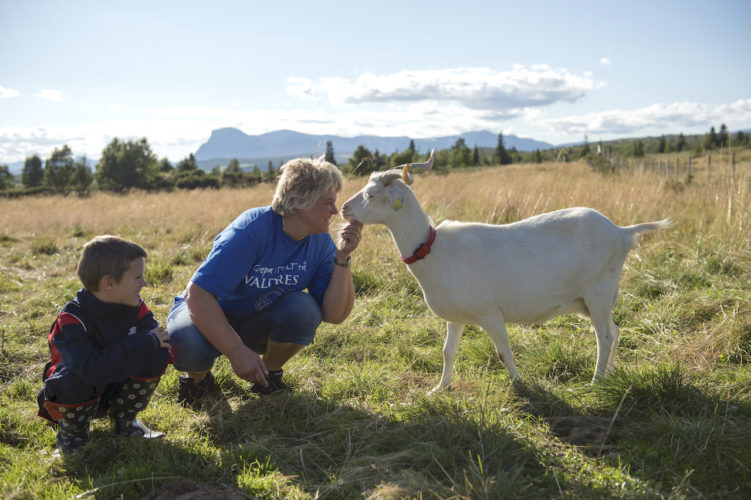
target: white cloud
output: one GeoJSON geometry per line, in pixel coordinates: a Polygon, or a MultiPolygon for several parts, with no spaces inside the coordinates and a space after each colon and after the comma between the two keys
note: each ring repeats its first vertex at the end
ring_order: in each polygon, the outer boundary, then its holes
{"type": "Polygon", "coordinates": [[[612,62],[609,58],[605,57],[602,57],[599,62],[600,62],[601,65],[605,66],[609,66],[613,63],[612,62]]]}
{"type": "Polygon", "coordinates": [[[604,85],[589,74],[577,76],[565,69],[553,69],[546,65],[516,65],[509,71],[498,71],[484,67],[465,67],[436,70],[404,70],[397,73],[378,75],[366,73],[353,80],[336,77],[322,79],[316,83],[300,78],[290,79],[288,93],[297,96],[325,95],[335,105],[400,102],[421,102],[428,101],[457,103],[467,108],[517,114],[524,108],[546,106],[562,101],[573,102],[583,97],[586,93],[604,85]]]}
{"type": "Polygon", "coordinates": [[[314,89],[311,80],[307,78],[293,77],[288,78],[287,94],[296,97],[303,100],[309,100],[314,99],[314,89]]]}
{"type": "Polygon", "coordinates": [[[37,97],[54,101],[62,101],[62,92],[58,90],[48,89],[43,89],[35,95],[37,97]]]}
{"type": "Polygon", "coordinates": [[[167,156],[171,161],[178,161],[193,152],[210,137],[212,130],[225,127],[235,127],[248,134],[260,134],[274,130],[287,129],[313,134],[332,134],[350,137],[363,134],[420,138],[449,135],[478,130],[503,131],[554,143],[580,139],[584,134],[623,137],[653,133],[698,133],[725,122],[731,130],[748,127],[751,122],[751,99],[743,99],[730,104],[714,106],[693,102],[658,104],[634,110],[614,110],[556,119],[543,119],[543,112],[538,107],[481,110],[468,108],[463,103],[432,100],[390,102],[378,105],[345,106],[337,109],[326,106],[290,109],[242,109],[201,106],[163,108],[150,110],[141,119],[96,121],[83,124],[55,127],[0,127],[0,163],[17,161],[34,154],[46,159],[54,148],[68,144],[76,156],[85,155],[92,159],[99,158],[104,147],[115,137],[125,140],[147,138],[153,152],[160,158],[167,156]]]}
{"type": "Polygon", "coordinates": [[[11,89],[6,88],[2,86],[0,86],[0,98],[10,98],[19,96],[21,94],[17,90],[11,89]]]}
{"type": "Polygon", "coordinates": [[[632,134],[654,130],[667,130],[675,133],[683,128],[692,129],[699,127],[707,127],[721,123],[727,124],[730,128],[747,127],[751,120],[751,99],[742,99],[728,105],[723,105],[712,108],[706,104],[693,102],[682,102],[667,104],[656,104],[636,110],[613,110],[557,119],[542,120],[538,123],[555,132],[575,135],[590,134],[613,134],[617,135],[632,134]]]}

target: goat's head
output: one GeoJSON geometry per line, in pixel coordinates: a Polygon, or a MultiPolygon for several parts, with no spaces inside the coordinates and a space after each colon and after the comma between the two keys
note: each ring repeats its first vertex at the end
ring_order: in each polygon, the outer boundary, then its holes
{"type": "Polygon", "coordinates": [[[410,199],[417,203],[409,186],[413,183],[413,177],[409,172],[409,168],[431,169],[434,162],[434,149],[427,162],[423,163],[404,164],[382,172],[374,172],[366,186],[344,203],[341,212],[343,217],[347,220],[356,220],[366,224],[387,224],[390,218],[400,211],[410,199]]]}

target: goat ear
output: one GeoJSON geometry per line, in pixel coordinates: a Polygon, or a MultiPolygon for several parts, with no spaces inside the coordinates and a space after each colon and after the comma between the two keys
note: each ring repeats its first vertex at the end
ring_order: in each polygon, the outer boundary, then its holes
{"type": "Polygon", "coordinates": [[[396,185],[391,184],[386,187],[386,192],[392,209],[396,211],[400,210],[404,206],[405,196],[404,191],[396,185]]]}

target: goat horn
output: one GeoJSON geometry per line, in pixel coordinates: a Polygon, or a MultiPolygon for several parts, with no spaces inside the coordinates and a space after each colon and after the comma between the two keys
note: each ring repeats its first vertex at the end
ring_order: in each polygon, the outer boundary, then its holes
{"type": "Polygon", "coordinates": [[[413,183],[413,176],[408,173],[410,166],[410,164],[404,164],[402,170],[402,179],[404,183],[408,185],[412,185],[413,183]]]}
{"type": "Polygon", "coordinates": [[[431,169],[434,163],[434,159],[435,147],[431,152],[430,156],[427,162],[421,163],[405,164],[394,168],[402,168],[402,179],[406,184],[411,185],[413,182],[413,177],[409,173],[409,168],[418,168],[427,170],[431,169]]]}

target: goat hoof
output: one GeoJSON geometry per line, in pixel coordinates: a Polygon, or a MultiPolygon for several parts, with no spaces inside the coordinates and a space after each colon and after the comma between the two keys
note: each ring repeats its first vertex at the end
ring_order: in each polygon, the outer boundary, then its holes
{"type": "Polygon", "coordinates": [[[445,387],[439,384],[427,392],[427,395],[430,396],[435,395],[445,390],[446,390],[450,389],[450,385],[445,387]]]}

